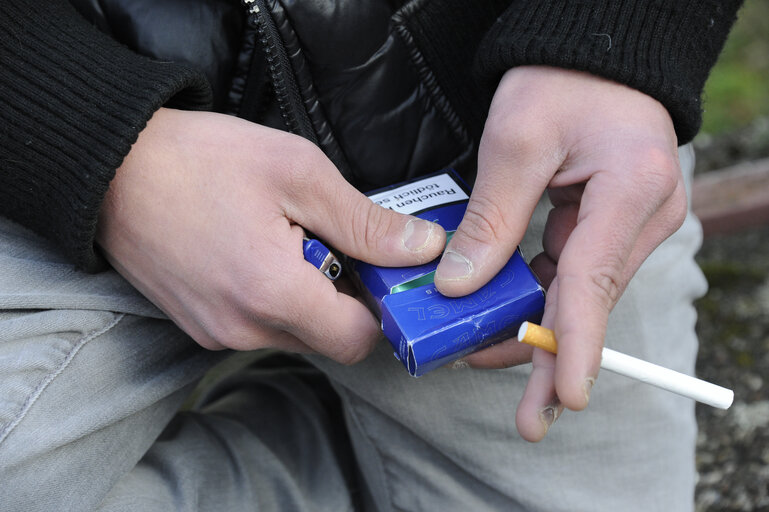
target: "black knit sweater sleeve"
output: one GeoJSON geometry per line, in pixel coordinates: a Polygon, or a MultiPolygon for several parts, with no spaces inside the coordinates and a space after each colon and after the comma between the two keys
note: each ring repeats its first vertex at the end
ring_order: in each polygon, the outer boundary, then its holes
{"type": "Polygon", "coordinates": [[[508,8],[487,33],[478,51],[477,69],[483,81],[495,84],[505,70],[522,65],[548,65],[590,72],[630,86],[654,97],[667,108],[673,120],[680,144],[690,141],[698,131],[701,123],[701,96],[705,81],[718,56],[741,4],[742,0],[537,0],[513,0],[508,8]]]}
{"type": "Polygon", "coordinates": [[[43,3],[26,0],[3,0],[0,10],[0,173],[0,214],[24,225],[58,244],[71,260],[81,268],[95,270],[99,265],[93,246],[99,208],[111,179],[152,114],[164,104],[189,109],[207,109],[211,100],[210,88],[202,74],[182,66],[146,59],[119,45],[84,21],[64,0],[49,0],[43,3]]]}

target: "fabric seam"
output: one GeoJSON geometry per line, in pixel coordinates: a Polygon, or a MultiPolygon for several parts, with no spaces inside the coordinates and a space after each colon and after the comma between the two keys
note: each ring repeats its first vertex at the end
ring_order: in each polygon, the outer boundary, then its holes
{"type": "Polygon", "coordinates": [[[0,431],[0,445],[24,418],[33,405],[38,400],[42,393],[53,381],[57,377],[61,374],[79,352],[81,348],[94,339],[104,334],[113,328],[125,317],[125,313],[121,313],[111,322],[106,326],[99,330],[86,335],[77,342],[57,368],[44,379],[33,391],[23,404],[15,419],[8,424],[4,429],[0,431]]]}
{"type": "Polygon", "coordinates": [[[395,510],[393,499],[393,494],[389,480],[386,475],[388,470],[385,467],[383,454],[370,437],[363,425],[355,408],[351,402],[351,394],[341,386],[334,386],[337,391],[347,404],[346,410],[361,434],[377,456],[377,470],[380,479],[384,484],[387,494],[387,502],[390,510],[395,510]]]}
{"type": "MultiPolygon", "coordinates": [[[[327,117],[324,105],[321,101],[315,83],[315,79],[312,73],[310,64],[306,56],[300,39],[288,14],[288,10],[283,0],[278,0],[284,12],[286,22],[277,27],[283,45],[286,46],[286,40],[290,38],[298,42],[299,52],[288,59],[290,70],[298,87],[299,93],[302,100],[302,107],[305,111],[318,141],[318,146],[330,153],[334,153],[339,156],[338,162],[334,161],[340,172],[348,181],[352,181],[354,177],[349,160],[334,131],[334,126],[327,117]],[[308,102],[316,103],[318,111],[314,114],[321,119],[315,119],[307,107],[308,102]],[[327,127],[329,140],[325,140],[321,137],[320,128],[323,124],[327,127]],[[297,61],[301,62],[304,72],[300,74],[297,68],[297,61]]],[[[274,11],[270,9],[270,15],[274,17],[274,11]]]]}

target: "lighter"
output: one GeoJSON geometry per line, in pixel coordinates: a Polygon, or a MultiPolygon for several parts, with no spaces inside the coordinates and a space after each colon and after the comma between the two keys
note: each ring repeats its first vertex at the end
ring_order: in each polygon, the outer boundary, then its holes
{"type": "Polygon", "coordinates": [[[341,273],[342,268],[341,264],[334,254],[323,244],[318,240],[305,237],[303,241],[303,251],[305,260],[312,264],[333,281],[337,279],[341,273]]]}

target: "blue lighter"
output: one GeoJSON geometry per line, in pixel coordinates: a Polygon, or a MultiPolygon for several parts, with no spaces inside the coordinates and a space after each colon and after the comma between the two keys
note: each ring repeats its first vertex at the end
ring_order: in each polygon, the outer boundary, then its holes
{"type": "Polygon", "coordinates": [[[342,268],[341,264],[334,254],[322,243],[317,240],[304,237],[303,246],[304,259],[313,265],[317,268],[333,281],[337,279],[341,273],[342,268]]]}

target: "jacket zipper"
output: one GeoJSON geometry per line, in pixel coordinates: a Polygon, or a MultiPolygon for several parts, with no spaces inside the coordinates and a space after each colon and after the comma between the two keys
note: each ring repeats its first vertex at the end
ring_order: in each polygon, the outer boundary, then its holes
{"type": "Polygon", "coordinates": [[[280,35],[274,21],[269,13],[263,0],[242,0],[247,9],[249,23],[256,28],[258,36],[264,50],[270,76],[274,89],[281,115],[289,132],[299,135],[318,145],[318,138],[307,113],[292,70],[290,61],[280,35]]]}

